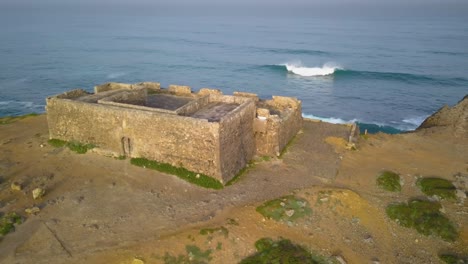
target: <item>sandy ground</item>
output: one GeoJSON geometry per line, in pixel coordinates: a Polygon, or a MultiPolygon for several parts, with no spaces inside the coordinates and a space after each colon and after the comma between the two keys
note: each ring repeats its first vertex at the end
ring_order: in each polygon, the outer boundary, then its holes
{"type": "Polygon", "coordinates": [[[254,242],[263,237],[285,237],[325,256],[337,256],[348,263],[439,263],[437,254],[441,252],[468,254],[468,209],[464,201],[452,202],[441,201],[446,215],[455,222],[460,232],[460,238],[451,244],[435,237],[422,236],[415,231],[401,227],[385,216],[385,206],[423,195],[414,185],[419,176],[434,176],[455,180],[454,175],[468,183],[468,142],[443,135],[402,134],[394,136],[386,135],[374,135],[360,141],[355,151],[345,149],[344,142],[350,127],[305,121],[302,131],[282,158],[257,162],[233,185],[217,191],[194,186],[176,177],[133,166],[128,160],[120,160],[91,153],[80,155],[63,148],[56,149],[47,144],[48,136],[45,116],[37,116],[0,126],[0,212],[19,212],[26,220],[0,242],[0,263],[131,263],[137,258],[147,263],[164,263],[162,258],[166,253],[175,256],[185,253],[186,245],[195,245],[204,250],[212,250],[212,263],[235,263],[255,252],[254,242]],[[267,200],[293,193],[309,201],[313,211],[312,215],[291,226],[264,218],[255,211],[256,206],[267,200]],[[404,183],[402,193],[390,193],[378,188],[375,183],[376,175],[386,168],[400,173],[404,183]],[[46,195],[40,200],[33,200],[31,190],[37,187],[46,188],[46,195]],[[207,235],[200,234],[200,228],[214,228],[225,227],[229,232],[217,232],[207,235]],[[42,210],[36,215],[27,215],[23,210],[37,205],[42,210]],[[13,181],[22,182],[23,191],[12,191],[10,186],[13,181]]]}

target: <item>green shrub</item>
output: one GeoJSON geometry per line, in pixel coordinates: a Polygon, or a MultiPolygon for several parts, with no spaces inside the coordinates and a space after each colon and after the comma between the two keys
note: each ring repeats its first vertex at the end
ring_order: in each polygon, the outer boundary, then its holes
{"type": "Polygon", "coordinates": [[[256,211],[263,215],[265,217],[273,219],[277,221],[286,222],[292,222],[298,219],[306,216],[311,214],[312,210],[307,200],[293,196],[292,194],[288,196],[280,197],[280,198],[268,201],[256,208],[256,211]]]}
{"type": "Polygon", "coordinates": [[[72,151],[73,151],[79,154],[83,154],[87,152],[89,150],[94,148],[95,146],[92,144],[83,144],[73,141],[74,142],[69,142],[58,139],[51,139],[47,142],[52,146],[58,148],[66,146],[67,147],[72,151]]]}
{"type": "Polygon", "coordinates": [[[420,233],[424,235],[433,235],[438,236],[447,241],[454,241],[457,239],[458,235],[457,231],[453,223],[440,212],[441,205],[437,202],[433,202],[417,200],[414,200],[407,203],[401,203],[389,205],[386,209],[386,212],[390,219],[397,221],[402,226],[415,229],[420,233]]]}
{"type": "Polygon", "coordinates": [[[48,140],[48,143],[52,146],[56,148],[59,148],[64,146],[68,143],[67,142],[59,139],[52,139],[48,140]]]}
{"type": "Polygon", "coordinates": [[[383,171],[377,178],[377,185],[381,188],[388,191],[395,192],[400,192],[401,190],[400,178],[399,174],[395,173],[391,171],[383,171]]]}
{"type": "Polygon", "coordinates": [[[214,189],[222,189],[223,187],[222,183],[215,179],[206,175],[193,172],[181,167],[176,167],[166,163],[162,163],[155,161],[150,160],[143,158],[133,158],[130,160],[131,164],[141,167],[152,169],[162,172],[178,176],[180,178],[194,184],[198,185],[202,187],[214,189]]]}
{"type": "Polygon", "coordinates": [[[70,150],[75,152],[79,154],[84,154],[89,150],[93,149],[95,146],[92,144],[83,144],[76,142],[69,142],[68,141],[67,146],[70,150]]]}
{"type": "Polygon", "coordinates": [[[331,263],[325,259],[327,258],[318,255],[314,255],[303,247],[299,245],[293,243],[289,240],[285,239],[281,239],[277,241],[273,241],[272,239],[268,238],[263,238],[254,243],[257,250],[257,253],[242,260],[239,264],[264,264],[277,263],[300,264],[312,264],[331,263]]]}
{"type": "Polygon", "coordinates": [[[444,179],[438,178],[422,178],[417,181],[417,185],[421,190],[423,193],[429,196],[433,196],[434,195],[439,197],[442,199],[456,199],[456,189],[454,185],[449,181],[444,179]]]}
{"type": "Polygon", "coordinates": [[[0,217],[0,237],[5,235],[15,230],[14,224],[21,224],[22,222],[22,218],[18,215],[15,213],[10,213],[0,217]]]}
{"type": "Polygon", "coordinates": [[[468,263],[468,257],[464,257],[453,254],[439,254],[439,258],[445,263],[450,264],[464,264],[468,263]]]}

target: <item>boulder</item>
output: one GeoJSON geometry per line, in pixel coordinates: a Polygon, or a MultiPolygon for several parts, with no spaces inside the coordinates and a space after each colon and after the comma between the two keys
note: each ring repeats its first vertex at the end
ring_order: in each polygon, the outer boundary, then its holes
{"type": "Polygon", "coordinates": [[[22,186],[21,183],[17,182],[12,182],[10,187],[11,187],[12,190],[16,191],[20,191],[22,190],[22,186]]]}
{"type": "Polygon", "coordinates": [[[45,193],[45,190],[41,188],[36,188],[32,191],[33,199],[35,199],[35,200],[43,197],[45,193]]]}

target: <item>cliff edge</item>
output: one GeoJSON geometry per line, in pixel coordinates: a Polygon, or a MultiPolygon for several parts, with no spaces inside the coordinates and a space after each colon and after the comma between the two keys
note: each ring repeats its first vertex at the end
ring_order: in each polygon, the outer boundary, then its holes
{"type": "Polygon", "coordinates": [[[447,133],[456,137],[467,138],[468,136],[468,95],[467,95],[454,106],[450,107],[446,105],[441,108],[436,112],[427,118],[416,130],[416,132],[425,132],[436,133],[438,132],[443,133],[447,133]]]}

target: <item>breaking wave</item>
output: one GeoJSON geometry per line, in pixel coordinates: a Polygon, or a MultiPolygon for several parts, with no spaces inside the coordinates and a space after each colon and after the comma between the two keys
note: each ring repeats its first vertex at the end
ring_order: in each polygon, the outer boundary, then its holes
{"type": "Polygon", "coordinates": [[[306,114],[301,115],[305,118],[313,119],[322,121],[327,123],[338,124],[348,124],[352,123],[357,122],[357,119],[348,120],[344,120],[339,118],[329,117],[329,118],[314,116],[316,115],[306,114]]]}
{"type": "Polygon", "coordinates": [[[288,63],[269,65],[265,65],[259,66],[259,68],[266,69],[277,72],[287,72],[301,76],[333,76],[334,78],[345,79],[381,80],[388,81],[397,81],[415,85],[428,84],[433,85],[434,83],[438,85],[444,86],[465,87],[468,79],[460,77],[454,77],[436,76],[405,73],[393,72],[384,72],[364,71],[348,69],[344,69],[338,65],[330,63],[326,63],[321,67],[305,67],[299,62],[288,62],[288,63]]]}
{"type": "Polygon", "coordinates": [[[301,62],[287,62],[289,63],[280,64],[280,66],[282,66],[286,67],[287,71],[294,74],[306,77],[332,75],[337,69],[341,69],[341,67],[334,65],[330,63],[325,64],[321,67],[307,67],[303,66],[301,62]]]}
{"type": "Polygon", "coordinates": [[[397,134],[402,132],[415,130],[429,115],[413,117],[404,119],[399,122],[390,122],[391,124],[382,123],[376,122],[370,122],[357,119],[346,120],[344,119],[332,117],[321,117],[309,114],[303,114],[302,117],[317,120],[328,123],[337,124],[346,124],[357,123],[362,133],[367,129],[367,132],[372,134],[374,133],[383,132],[389,134],[397,134]]]}

